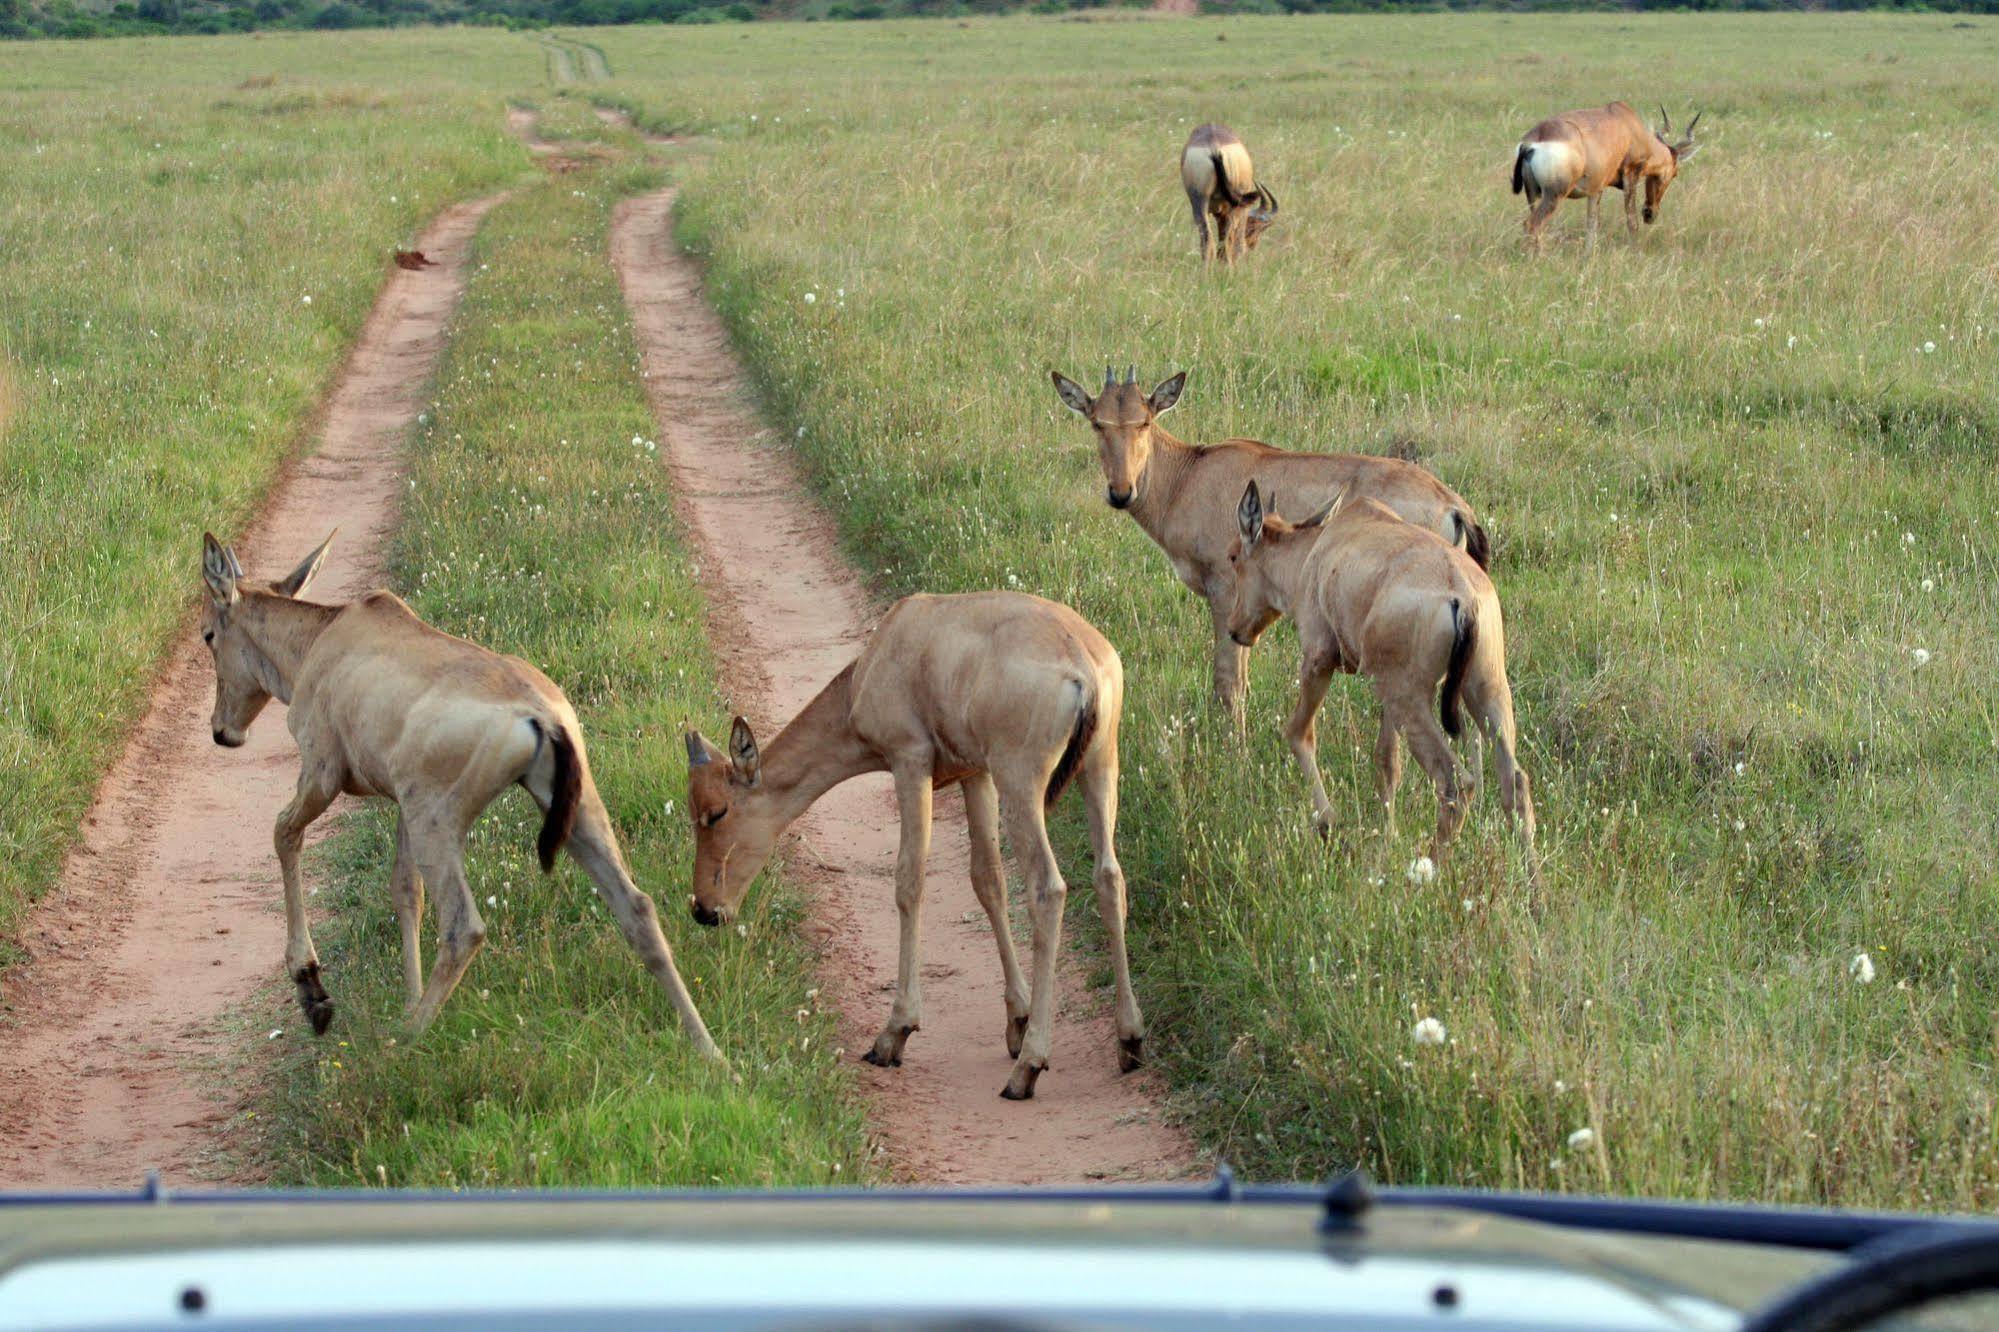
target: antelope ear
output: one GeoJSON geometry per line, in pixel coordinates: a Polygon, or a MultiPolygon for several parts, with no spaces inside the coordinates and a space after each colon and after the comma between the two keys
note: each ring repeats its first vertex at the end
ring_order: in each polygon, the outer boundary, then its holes
{"type": "Polygon", "coordinates": [[[1336,514],[1345,500],[1349,487],[1343,486],[1313,515],[1297,526],[1309,528],[1320,526],[1336,514]]]}
{"type": "Polygon", "coordinates": [[[295,598],[300,595],[316,576],[322,567],[332,541],[337,534],[337,527],[304,561],[274,586],[275,590],[285,596],[295,598]]]}
{"type": "Polygon", "coordinates": [[[1674,149],[1675,160],[1679,163],[1684,163],[1697,153],[1705,144],[1690,141],[1685,144],[1674,149]]]}
{"type": "Polygon", "coordinates": [[[1182,371],[1157,385],[1148,396],[1147,405],[1153,416],[1163,414],[1176,405],[1184,388],[1187,377],[1187,371],[1182,371]]]}
{"type": "Polygon", "coordinates": [[[238,600],[237,575],[230,554],[212,534],[204,532],[202,569],[204,582],[213,601],[220,607],[226,607],[238,600]]]}
{"type": "Polygon", "coordinates": [[[1057,392],[1064,404],[1074,411],[1087,416],[1094,405],[1089,395],[1082,387],[1059,372],[1051,370],[1051,377],[1057,392]]]}
{"type": "Polygon", "coordinates": [[[747,720],[740,715],[733,720],[729,746],[729,751],[734,778],[740,785],[752,787],[759,782],[761,763],[759,749],[747,720]]]}
{"type": "Polygon", "coordinates": [[[1261,497],[1256,483],[1252,479],[1248,484],[1237,508],[1237,517],[1239,532],[1246,548],[1254,548],[1261,540],[1264,534],[1264,511],[1261,497]]]}

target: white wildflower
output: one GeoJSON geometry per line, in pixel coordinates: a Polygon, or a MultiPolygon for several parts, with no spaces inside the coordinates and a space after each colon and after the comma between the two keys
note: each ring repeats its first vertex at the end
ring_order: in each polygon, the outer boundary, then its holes
{"type": "Polygon", "coordinates": [[[1902,540],[1905,545],[1913,545],[1916,541],[1916,535],[1912,532],[1904,532],[1902,540]]]}
{"type": "Polygon", "coordinates": [[[1929,578],[1924,578],[1921,582],[1920,587],[1923,592],[1932,592],[1935,587],[1935,583],[1933,579],[1929,578]]]}
{"type": "Polygon", "coordinates": [[[1407,876],[1410,883],[1420,885],[1426,885],[1434,881],[1436,874],[1436,866],[1429,856],[1420,856],[1411,862],[1407,871],[1407,876]]]}
{"type": "Polygon", "coordinates": [[[1863,951],[1855,955],[1850,961],[1848,971],[1853,980],[1861,984],[1870,984],[1874,981],[1876,973],[1875,967],[1869,954],[1863,951]]]}
{"type": "Polygon", "coordinates": [[[267,1040],[274,1040],[282,1036],[283,1032],[283,1028],[277,1028],[270,1031],[267,1035],[267,1040]]]}
{"type": "Polygon", "coordinates": [[[748,932],[746,924],[739,924],[737,927],[738,936],[747,939],[748,932]]]}
{"type": "Polygon", "coordinates": [[[1758,317],[1753,320],[1753,326],[1758,329],[1764,328],[1766,323],[1765,318],[1758,317]]]}
{"type": "Polygon", "coordinates": [[[1596,1135],[1592,1128],[1586,1126],[1578,1128],[1569,1134],[1567,1138],[1568,1149],[1572,1151],[1579,1151],[1587,1149],[1595,1143],[1596,1135]]]}
{"type": "Polygon", "coordinates": [[[1415,1023],[1411,1035],[1414,1044],[1430,1046],[1441,1046],[1446,1042],[1447,1034],[1444,1025],[1435,1017],[1425,1017],[1415,1023]]]}
{"type": "Polygon", "coordinates": [[[305,295],[301,298],[303,304],[308,305],[312,304],[312,297],[309,295],[305,295]]]}
{"type": "Polygon", "coordinates": [[[490,908],[497,908],[498,904],[498,899],[496,895],[489,895],[486,900],[486,905],[490,908]]]}
{"type": "Polygon", "coordinates": [[[1931,659],[1931,654],[1926,648],[1918,647],[1911,650],[1911,658],[1913,665],[1917,668],[1921,668],[1927,665],[1931,659]]]}
{"type": "Polygon", "coordinates": [[[812,291],[806,291],[803,298],[805,303],[809,305],[815,303],[817,299],[816,293],[812,291]]]}

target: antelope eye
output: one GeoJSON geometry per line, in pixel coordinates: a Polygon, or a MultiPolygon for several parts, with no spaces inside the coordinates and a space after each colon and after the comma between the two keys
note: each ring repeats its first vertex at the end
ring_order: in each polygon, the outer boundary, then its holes
{"type": "Polygon", "coordinates": [[[202,636],[204,642],[212,645],[215,635],[213,630],[204,630],[202,636]]]}
{"type": "Polygon", "coordinates": [[[702,827],[707,828],[713,828],[728,812],[728,807],[710,812],[702,820],[702,827]]]}

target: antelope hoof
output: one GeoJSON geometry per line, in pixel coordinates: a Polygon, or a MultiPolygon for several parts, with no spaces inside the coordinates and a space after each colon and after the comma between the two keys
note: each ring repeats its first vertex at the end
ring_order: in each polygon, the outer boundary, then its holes
{"type": "Polygon", "coordinates": [[[333,1020],[334,1006],[320,980],[317,963],[308,963],[294,977],[302,1010],[309,1021],[315,1035],[324,1035],[333,1020]]]}
{"type": "Polygon", "coordinates": [[[1120,1037],[1119,1062],[1119,1072],[1128,1073],[1137,1069],[1143,1065],[1143,1036],[1120,1037]]]}
{"type": "Polygon", "coordinates": [[[1003,1099],[1021,1101],[1032,1099],[1036,1083],[1041,1072],[1046,1068],[1046,1063],[1040,1064],[1022,1064],[1017,1066],[1011,1078],[1000,1094],[1003,1099]]]}
{"type": "Polygon", "coordinates": [[[919,1029],[917,1024],[911,1024],[892,1031],[885,1031],[878,1036],[873,1048],[863,1055],[864,1060],[879,1067],[901,1067],[903,1049],[910,1034],[919,1029]]]}
{"type": "Polygon", "coordinates": [[[1009,1056],[1018,1059],[1023,1043],[1028,1019],[1025,1015],[1020,1017],[1009,1017],[1006,1035],[1006,1045],[1009,1056]]]}

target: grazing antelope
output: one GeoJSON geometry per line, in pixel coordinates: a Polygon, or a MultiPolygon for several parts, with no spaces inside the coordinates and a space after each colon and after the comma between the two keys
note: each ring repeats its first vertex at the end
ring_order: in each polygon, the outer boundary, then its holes
{"type": "Polygon", "coordinates": [[[902,828],[895,877],[900,930],[897,994],[884,1028],[863,1058],[880,1066],[899,1066],[906,1041],[920,1026],[919,917],[935,789],[961,784],[971,847],[971,881],[995,936],[1004,980],[1007,1050],[1017,1060],[1002,1096],[1027,1100],[1048,1061],[1056,959],[1066,892],[1043,819],[1072,776],[1079,780],[1087,810],[1098,903],[1114,967],[1121,1069],[1136,1068],[1142,1057],[1143,1020],[1132,991],[1124,939],[1126,891],[1114,846],[1123,678],[1119,655],[1092,625],[1069,607],[1017,592],[983,592],[948,596],[913,595],[894,605],[859,654],[762,750],[743,717],[735,718],[726,757],[697,732],[688,732],[688,806],[696,837],[692,914],[705,926],[731,919],[783,830],[828,790],[856,775],[885,769],[893,775],[902,828]],[[1027,878],[1032,929],[1032,990],[1023,984],[1009,928],[998,828],[1003,813],[1012,848],[1027,878]]]}
{"type": "Polygon", "coordinates": [[[675,966],[651,899],[635,886],[592,778],[574,713],[559,688],[530,664],[440,632],[422,622],[400,598],[380,590],[341,606],[299,600],[323,563],[332,536],[286,577],[273,583],[247,579],[233,551],[205,534],[202,569],[207,591],[200,624],[217,672],[212,734],[217,744],[234,748],[272,697],[288,704],[287,723],[299,747],[301,764],[295,797],[278,817],[274,839],[283,877],[287,925],[286,967],[315,1033],[323,1034],[334,1016],[308,928],[298,861],[304,830],[341,794],[387,797],[400,807],[391,890],[403,940],[405,985],[413,1030],[421,1032],[434,1020],[483,942],[486,933],[463,867],[463,840],[478,815],[509,786],[520,784],[545,812],[537,847],[545,872],[565,845],[595,884],[629,942],[670,998],[690,1039],[705,1056],[721,1058],[675,966]],[[423,983],[418,932],[427,885],[438,907],[438,950],[427,985],[423,983]]]}
{"type": "Polygon", "coordinates": [[[1061,401],[1088,420],[1096,434],[1110,507],[1127,511],[1166,554],[1177,577],[1209,604],[1214,638],[1213,687],[1216,698],[1240,717],[1246,685],[1247,652],[1229,638],[1227,619],[1233,585],[1227,558],[1232,529],[1223,518],[1249,479],[1259,481],[1266,490],[1279,486],[1300,516],[1339,490],[1380,501],[1412,522],[1440,533],[1448,543],[1462,542],[1480,567],[1489,560],[1489,538],[1466,502],[1424,469],[1402,460],[1365,455],[1288,452],[1254,440],[1236,438],[1205,446],[1188,445],[1157,424],[1157,418],[1178,403],[1187,373],[1176,374],[1146,393],[1135,383],[1135,369],[1120,383],[1107,365],[1103,388],[1095,398],[1059,372],[1050,372],[1061,401]]]}
{"type": "Polygon", "coordinates": [[[1465,553],[1370,498],[1348,498],[1344,490],[1310,518],[1295,525],[1268,511],[1256,482],[1250,481],[1237,508],[1237,535],[1227,556],[1235,577],[1228,629],[1237,642],[1249,646],[1283,613],[1295,617],[1302,651],[1299,698],[1283,734],[1312,791],[1315,827],[1323,834],[1331,827],[1332,807],[1316,762],[1316,716],[1334,671],[1369,675],[1384,711],[1375,752],[1377,788],[1392,833],[1394,795],[1401,778],[1400,734],[1437,786],[1440,804],[1433,853],[1440,862],[1483,775],[1476,734],[1467,737],[1474,750],[1470,790],[1461,789],[1449,740],[1462,732],[1461,701],[1495,748],[1501,803],[1521,834],[1530,872],[1533,868],[1535,822],[1528,775],[1519,765],[1500,604],[1489,578],[1465,553]]]}
{"type": "Polygon", "coordinates": [[[1699,150],[1693,139],[1700,113],[1687,125],[1684,137],[1674,142],[1670,119],[1662,106],[1662,126],[1654,132],[1628,104],[1618,100],[1600,108],[1566,112],[1541,122],[1526,135],[1517,150],[1512,179],[1513,193],[1525,193],[1531,208],[1524,225],[1529,244],[1540,249],[1542,230],[1563,198],[1587,199],[1587,245],[1595,245],[1601,194],[1611,186],[1624,191],[1627,228],[1634,238],[1638,232],[1639,188],[1643,185],[1643,220],[1654,224],[1662,201],[1681,164],[1699,150]]]}
{"type": "Polygon", "coordinates": [[[1218,256],[1228,264],[1247,249],[1254,249],[1261,234],[1273,221],[1280,207],[1274,194],[1255,183],[1252,161],[1240,138],[1226,126],[1206,123],[1191,133],[1180,158],[1181,179],[1193,213],[1204,262],[1211,262],[1218,256]],[[1210,233],[1210,217],[1214,223],[1214,234],[1210,233]]]}

